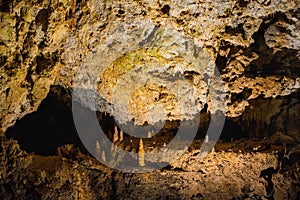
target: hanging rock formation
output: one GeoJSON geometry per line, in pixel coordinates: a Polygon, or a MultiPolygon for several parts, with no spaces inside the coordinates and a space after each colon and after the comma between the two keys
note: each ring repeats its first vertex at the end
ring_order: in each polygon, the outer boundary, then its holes
{"type": "MultiPolygon", "coordinates": [[[[156,199],[239,199],[252,198],[261,199],[266,196],[265,181],[259,178],[260,171],[282,164],[282,169],[271,176],[275,199],[299,199],[300,111],[300,13],[299,0],[241,0],[207,1],[191,0],[180,1],[152,0],[141,1],[79,0],[24,0],[1,0],[0,6],[0,199],[131,199],[135,198],[156,199]],[[107,168],[84,151],[73,122],[71,110],[73,104],[78,104],[82,110],[101,113],[104,120],[110,117],[115,119],[121,124],[132,122],[136,125],[159,127],[167,120],[164,129],[173,130],[179,121],[188,127],[191,120],[199,113],[207,116],[200,119],[201,129],[206,130],[211,115],[222,106],[217,102],[223,102],[226,106],[225,116],[232,144],[218,144],[205,160],[199,160],[197,142],[177,161],[165,169],[146,174],[123,174],[107,168]],[[37,152],[43,145],[41,138],[52,144],[51,151],[37,152]],[[210,77],[218,74],[214,67],[218,69],[221,81],[210,77]],[[242,131],[244,140],[234,141],[242,131]],[[34,127],[44,128],[32,133],[34,127]],[[50,112],[57,106],[55,113],[50,112]]],[[[147,139],[139,140],[124,133],[106,121],[108,139],[137,154],[139,166],[147,165],[144,154],[152,150],[147,139]]],[[[111,162],[110,155],[121,158],[116,146],[105,148],[105,144],[92,138],[91,142],[100,161],[111,162]]],[[[169,141],[165,140],[150,142],[160,147],[167,147],[169,141]]],[[[86,135],[94,131],[87,128],[86,135]]],[[[153,132],[149,132],[154,139],[153,132]]]]}

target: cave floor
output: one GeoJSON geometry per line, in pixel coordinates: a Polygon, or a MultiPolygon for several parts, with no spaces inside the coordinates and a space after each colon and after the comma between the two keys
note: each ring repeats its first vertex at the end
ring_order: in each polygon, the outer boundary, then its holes
{"type": "Polygon", "coordinates": [[[107,168],[95,159],[81,152],[78,148],[68,145],[59,148],[59,153],[53,156],[42,156],[20,150],[16,141],[12,140],[2,139],[1,144],[1,156],[0,199],[7,199],[273,199],[299,199],[299,187],[300,177],[298,161],[300,150],[296,145],[292,147],[277,143],[271,138],[264,139],[244,139],[227,142],[219,141],[212,152],[207,155],[204,159],[200,159],[198,146],[203,142],[197,139],[185,154],[180,158],[161,170],[157,170],[147,173],[123,173],[107,168]]]}

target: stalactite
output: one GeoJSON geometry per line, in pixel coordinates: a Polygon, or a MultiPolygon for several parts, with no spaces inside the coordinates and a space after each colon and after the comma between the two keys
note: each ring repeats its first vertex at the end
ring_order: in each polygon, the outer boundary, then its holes
{"type": "Polygon", "coordinates": [[[100,159],[101,155],[101,149],[100,144],[97,140],[96,143],[96,150],[95,154],[97,159],[100,159]]]}
{"type": "Polygon", "coordinates": [[[119,140],[118,136],[119,138],[118,134],[119,135],[117,127],[115,125],[115,129],[113,137],[113,143],[115,143],[119,140]]]}
{"type": "Polygon", "coordinates": [[[209,142],[209,138],[207,134],[205,137],[205,143],[208,143],[209,142]]]}
{"type": "Polygon", "coordinates": [[[76,18],[74,16],[75,16],[76,8],[76,0],[72,0],[70,3],[70,5],[73,15],[74,15],[73,18],[71,20],[71,24],[70,22],[72,29],[76,28],[76,18]]]}
{"type": "Polygon", "coordinates": [[[145,156],[144,148],[143,144],[143,140],[141,139],[140,138],[139,147],[138,155],[139,157],[139,165],[141,166],[145,166],[144,156],[145,156]]]}
{"type": "Polygon", "coordinates": [[[262,106],[257,106],[250,109],[242,115],[242,121],[246,123],[244,124],[248,127],[249,127],[253,126],[250,124],[254,123],[255,127],[254,132],[256,137],[260,137],[264,135],[268,131],[267,129],[269,125],[271,122],[272,116],[274,116],[278,111],[273,107],[269,107],[269,105],[260,105],[262,106]]]}
{"type": "Polygon", "coordinates": [[[116,145],[112,143],[111,150],[111,154],[113,158],[115,158],[116,152],[117,145],[116,147],[116,145]]]}
{"type": "Polygon", "coordinates": [[[102,151],[102,153],[101,157],[102,161],[106,162],[106,158],[105,151],[102,151]]]}
{"type": "Polygon", "coordinates": [[[123,141],[123,135],[124,135],[122,130],[120,130],[120,135],[119,140],[122,141],[123,141]]]}

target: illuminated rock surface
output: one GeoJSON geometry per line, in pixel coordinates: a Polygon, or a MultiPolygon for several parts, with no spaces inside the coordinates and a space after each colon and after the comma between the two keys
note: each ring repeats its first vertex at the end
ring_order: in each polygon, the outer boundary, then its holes
{"type": "MultiPolygon", "coordinates": [[[[272,177],[275,199],[300,199],[299,179],[300,105],[299,99],[300,75],[299,1],[250,1],[246,0],[226,1],[96,1],[43,1],[12,1],[2,0],[0,5],[0,123],[1,144],[0,199],[89,199],[202,199],[220,199],[265,198],[271,183],[259,176],[263,170],[273,167],[275,171],[272,177]],[[108,136],[113,141],[114,125],[111,114],[122,124],[132,120],[137,125],[160,126],[160,122],[168,120],[161,138],[157,137],[154,144],[146,139],[143,144],[145,152],[161,147],[169,141],[180,120],[186,128],[195,115],[201,112],[204,117],[200,119],[200,130],[195,143],[181,158],[162,170],[144,174],[124,174],[111,170],[89,156],[76,133],[71,113],[72,89],[79,86],[84,91],[74,98],[87,109],[100,112],[98,116],[108,136]],[[199,144],[203,139],[210,115],[220,106],[210,97],[216,93],[227,105],[225,126],[221,138],[215,149],[204,161],[198,160],[199,144]],[[213,90],[208,92],[207,75],[214,76],[213,66],[217,66],[226,91],[222,91],[220,82],[212,79],[210,83],[213,90]],[[202,58],[198,67],[194,53],[202,58]],[[132,36],[143,29],[143,34],[132,36]],[[180,96],[174,94],[173,85],[180,96]],[[130,103],[122,105],[124,99],[130,103]],[[275,170],[280,164],[280,170],[275,170]]],[[[133,140],[124,132],[122,140],[116,135],[115,142],[126,150],[139,153],[139,140],[133,140]]],[[[109,160],[109,153],[101,150],[102,146],[94,141],[98,160],[109,160]]],[[[148,158],[145,154],[145,163],[158,158],[148,158]]]]}

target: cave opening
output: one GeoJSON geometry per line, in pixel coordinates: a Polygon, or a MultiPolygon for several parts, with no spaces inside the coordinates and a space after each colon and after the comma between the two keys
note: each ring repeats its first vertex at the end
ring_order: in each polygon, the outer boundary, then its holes
{"type": "MultiPolygon", "coordinates": [[[[57,154],[57,148],[67,144],[71,144],[78,148],[84,153],[89,154],[81,141],[76,129],[73,118],[70,99],[66,98],[68,92],[64,89],[53,85],[48,95],[42,102],[37,110],[17,121],[15,125],[9,128],[6,132],[6,136],[17,140],[21,148],[26,151],[34,153],[38,155],[47,156],[57,154]]],[[[179,127],[182,123],[186,125],[190,122],[167,121],[161,130],[158,130],[157,134],[153,135],[149,138],[143,139],[145,146],[150,146],[154,144],[155,148],[160,148],[166,144],[174,138],[177,132],[179,127]]],[[[118,126],[113,116],[111,116],[106,113],[96,112],[96,113],[84,107],[81,104],[74,102],[83,112],[96,115],[101,128],[111,142],[113,142],[114,133],[117,126],[118,133],[121,129],[118,126]]],[[[248,134],[241,129],[240,125],[232,120],[233,119],[226,118],[220,139],[225,142],[230,142],[233,140],[244,138],[248,138],[248,134]]],[[[201,113],[200,117],[201,119],[197,134],[195,138],[197,140],[203,140],[207,131],[210,120],[210,115],[206,113],[201,113]]],[[[127,144],[131,143],[132,149],[136,151],[138,148],[139,142],[139,138],[128,134],[124,130],[124,143],[122,147],[125,148],[127,144]]],[[[96,136],[95,134],[91,136],[90,142],[96,145],[96,136]]],[[[155,130],[155,127],[150,126],[149,130],[155,130]]],[[[190,129],[188,127],[184,130],[188,133],[190,129]]],[[[87,129],[93,129],[93,127],[87,127],[87,129]]],[[[186,138],[180,138],[183,140],[186,138]]]]}
{"type": "Polygon", "coordinates": [[[225,120],[224,126],[221,133],[220,139],[224,141],[225,142],[230,142],[234,140],[237,140],[245,138],[245,139],[249,138],[249,134],[247,132],[243,131],[240,125],[236,123],[233,119],[227,118],[225,120]]]}
{"type": "MultiPolygon", "coordinates": [[[[14,126],[10,127],[5,133],[7,138],[12,138],[18,141],[20,148],[30,153],[34,153],[38,155],[47,156],[56,155],[59,147],[69,144],[74,145],[75,148],[79,148],[84,154],[90,154],[82,142],[75,125],[72,112],[72,102],[70,98],[70,93],[65,89],[58,86],[52,86],[48,95],[41,103],[36,111],[27,115],[16,122],[14,126]]],[[[77,102],[73,102],[75,105],[85,117],[97,117],[97,119],[101,128],[111,142],[113,142],[114,133],[117,127],[119,133],[121,129],[118,126],[113,116],[106,113],[92,111],[77,102]]],[[[156,147],[161,147],[171,139],[178,128],[178,122],[167,122],[162,129],[156,135],[152,137],[152,141],[162,141],[156,143],[156,147]]],[[[90,134],[90,138],[88,142],[92,145],[95,146],[97,139],[96,127],[90,127],[88,123],[89,119],[84,119],[86,134],[90,134]]],[[[124,143],[131,143],[132,149],[138,149],[139,138],[128,134],[124,131],[124,143]]],[[[145,139],[145,143],[153,143],[149,139],[145,139]]],[[[148,128],[154,130],[155,130],[155,126],[148,128]]]]}
{"type": "Polygon", "coordinates": [[[17,140],[21,148],[22,149],[28,152],[32,152],[36,154],[45,156],[52,155],[56,154],[57,148],[66,144],[74,144],[74,146],[80,147],[84,152],[84,149],[79,138],[73,121],[72,116],[71,108],[66,104],[60,101],[54,94],[50,92],[48,96],[42,101],[37,111],[27,115],[21,119],[17,121],[15,125],[9,128],[6,132],[6,136],[17,140]]]}

